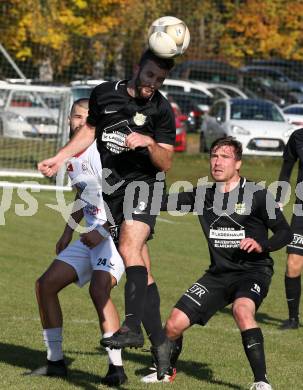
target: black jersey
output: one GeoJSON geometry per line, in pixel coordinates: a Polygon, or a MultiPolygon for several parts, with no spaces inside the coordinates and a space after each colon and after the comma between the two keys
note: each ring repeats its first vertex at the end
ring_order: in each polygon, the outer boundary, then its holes
{"type": "Polygon", "coordinates": [[[147,148],[136,148],[136,150],[131,150],[125,146],[125,140],[128,134],[135,132],[152,137],[158,143],[174,145],[175,139],[175,118],[171,107],[168,101],[157,90],[150,100],[131,97],[127,91],[127,80],[115,82],[106,82],[96,87],[92,92],[89,102],[89,114],[87,120],[88,124],[96,127],[96,136],[98,149],[100,153],[103,167],[111,170],[111,174],[106,178],[107,182],[111,185],[124,181],[123,189],[129,182],[136,180],[141,180],[150,183],[154,182],[158,170],[151,162],[147,148]]]}
{"type": "MultiPolygon", "coordinates": [[[[297,160],[299,161],[299,167],[298,172],[297,183],[302,182],[303,180],[303,129],[298,129],[292,133],[288,141],[284,151],[283,158],[283,162],[280,173],[279,180],[280,181],[289,183],[292,170],[297,160]]],[[[277,194],[277,201],[283,203],[284,199],[281,187],[278,187],[277,194]]]]}
{"type": "Polygon", "coordinates": [[[257,271],[272,275],[273,271],[273,260],[268,252],[277,250],[289,243],[292,238],[290,228],[282,213],[271,194],[264,188],[242,177],[237,187],[230,192],[222,193],[216,189],[216,183],[210,187],[195,187],[193,191],[170,195],[171,199],[167,196],[161,210],[173,210],[170,204],[175,203],[172,198],[177,198],[177,211],[187,206],[189,211],[197,212],[202,229],[208,242],[211,263],[208,271],[215,273],[246,270],[257,271]],[[238,248],[241,240],[249,237],[257,241],[263,249],[262,253],[253,252],[249,253],[238,248]],[[268,239],[268,228],[274,233],[272,237],[268,239]]]}

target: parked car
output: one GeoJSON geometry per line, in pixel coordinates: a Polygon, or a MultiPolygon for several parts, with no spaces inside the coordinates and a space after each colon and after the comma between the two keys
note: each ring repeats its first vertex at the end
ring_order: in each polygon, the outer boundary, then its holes
{"type": "Polygon", "coordinates": [[[292,125],[297,126],[303,126],[303,104],[295,104],[285,107],[283,110],[284,115],[286,118],[292,125]]]}
{"type": "Polygon", "coordinates": [[[238,80],[238,73],[237,69],[226,63],[222,61],[210,60],[190,60],[176,65],[171,72],[172,78],[189,80],[193,80],[209,82],[216,83],[226,83],[237,84],[238,80]]]}
{"type": "Polygon", "coordinates": [[[76,80],[72,82],[71,83],[72,100],[75,101],[81,98],[89,98],[92,91],[96,86],[106,81],[102,79],[97,79],[99,80],[86,80],[82,81],[80,80],[76,80]]]}
{"type": "Polygon", "coordinates": [[[25,121],[37,130],[36,136],[44,138],[53,138],[57,137],[58,131],[58,122],[59,108],[50,108],[43,99],[43,94],[27,91],[20,89],[0,89],[0,108],[4,111],[15,114],[21,118],[24,118],[25,121]]]}
{"type": "Polygon", "coordinates": [[[249,82],[251,78],[261,78],[266,83],[268,87],[274,90],[286,90],[295,92],[303,94],[303,77],[288,69],[287,70],[274,67],[264,66],[245,66],[240,69],[239,78],[241,85],[247,85],[249,88],[249,82]]]}
{"type": "Polygon", "coordinates": [[[200,146],[200,151],[207,151],[214,140],[223,136],[232,136],[238,139],[243,145],[243,154],[252,155],[260,155],[281,156],[290,135],[294,128],[286,119],[278,106],[271,102],[259,99],[222,99],[216,102],[212,107],[209,113],[205,115],[201,129],[200,146]]]}
{"type": "Polygon", "coordinates": [[[160,92],[164,94],[168,99],[168,100],[172,100],[177,103],[180,108],[182,113],[186,115],[186,124],[188,132],[198,132],[201,127],[202,120],[205,110],[205,106],[207,106],[207,112],[211,103],[211,98],[202,99],[200,94],[190,93],[178,91],[174,91],[166,92],[161,90],[160,92]]]}
{"type": "Polygon", "coordinates": [[[20,138],[37,137],[39,131],[35,127],[26,121],[22,116],[17,114],[13,112],[8,111],[0,110],[0,136],[8,138],[20,138]]]}
{"type": "MultiPolygon", "coordinates": [[[[238,97],[247,98],[248,96],[235,85],[226,84],[222,83],[210,83],[193,80],[166,79],[165,79],[161,89],[169,93],[171,92],[176,93],[184,93],[197,95],[201,95],[201,99],[206,103],[213,102],[219,98],[230,97],[238,97]]],[[[200,102],[200,108],[205,112],[209,110],[209,104],[204,104],[203,106],[200,102]]]]}
{"type": "Polygon", "coordinates": [[[186,126],[184,122],[180,117],[176,116],[175,115],[176,133],[175,145],[174,150],[177,152],[182,152],[186,151],[187,145],[187,137],[186,126]]]}

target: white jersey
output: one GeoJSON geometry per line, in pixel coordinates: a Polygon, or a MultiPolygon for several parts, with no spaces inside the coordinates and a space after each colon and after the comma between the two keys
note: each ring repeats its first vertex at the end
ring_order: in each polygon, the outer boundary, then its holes
{"type": "Polygon", "coordinates": [[[99,153],[95,142],[91,145],[83,152],[78,154],[69,160],[67,167],[68,174],[72,182],[72,186],[76,188],[80,198],[83,203],[83,209],[84,217],[88,226],[94,226],[102,224],[102,225],[107,221],[102,193],[102,167],[99,153]]]}

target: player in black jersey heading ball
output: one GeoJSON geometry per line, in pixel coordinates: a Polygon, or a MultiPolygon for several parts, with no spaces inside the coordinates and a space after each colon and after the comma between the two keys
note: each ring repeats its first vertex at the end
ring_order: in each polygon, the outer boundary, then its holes
{"type": "MultiPolygon", "coordinates": [[[[93,90],[89,103],[89,114],[86,125],[80,130],[73,140],[60,150],[56,156],[40,163],[38,167],[45,176],[53,176],[66,159],[85,149],[96,139],[103,166],[103,184],[104,200],[109,207],[108,221],[116,225],[121,225],[119,244],[119,251],[126,267],[125,304],[125,323],[112,337],[102,338],[102,345],[109,348],[138,347],[142,346],[144,341],[140,325],[142,321],[151,341],[154,354],[157,358],[158,379],[162,379],[169,365],[169,360],[163,360],[162,355],[170,346],[162,327],[159,308],[160,299],[157,287],[151,276],[146,242],[153,233],[156,220],[157,210],[153,210],[153,201],[156,190],[160,183],[164,187],[163,171],[166,172],[171,167],[175,138],[175,119],[171,106],[158,90],[162,85],[174,63],[172,59],[165,59],[157,57],[148,49],[142,56],[131,80],[102,83],[93,90]]],[[[159,211],[161,203],[157,202],[159,211]]]]}
{"type": "Polygon", "coordinates": [[[272,390],[266,376],[266,367],[262,332],[255,321],[255,314],[268,292],[273,272],[273,261],[269,253],[278,250],[291,241],[291,230],[273,196],[265,189],[239,175],[242,155],[242,144],[230,137],[217,139],[210,148],[210,173],[215,182],[201,187],[196,187],[193,191],[170,195],[164,203],[163,209],[179,209],[186,204],[188,209],[198,213],[200,223],[208,242],[211,263],[205,274],[189,287],[176,304],[166,323],[166,331],[168,338],[178,344],[184,331],[195,324],[205,325],[212,316],[219,310],[230,304],[235,321],[241,332],[243,346],[254,375],[254,382],[251,389],[262,390],[272,390]],[[268,240],[268,228],[274,233],[268,240]]]}

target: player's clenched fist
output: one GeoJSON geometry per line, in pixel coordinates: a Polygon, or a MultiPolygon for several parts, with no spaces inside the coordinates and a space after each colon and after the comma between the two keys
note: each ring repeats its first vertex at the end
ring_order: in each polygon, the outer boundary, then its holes
{"type": "Polygon", "coordinates": [[[156,142],[151,138],[151,137],[137,133],[138,132],[134,132],[130,134],[129,134],[126,139],[126,146],[133,150],[138,147],[147,147],[151,145],[156,142]]]}
{"type": "Polygon", "coordinates": [[[51,177],[55,175],[56,174],[63,163],[65,161],[63,161],[56,156],[49,159],[44,160],[39,163],[38,164],[38,169],[44,176],[51,177]]]}
{"type": "Polygon", "coordinates": [[[240,249],[241,249],[248,252],[249,253],[255,251],[253,252],[261,253],[263,249],[262,248],[260,244],[258,242],[251,238],[246,238],[240,241],[240,249]]]}

